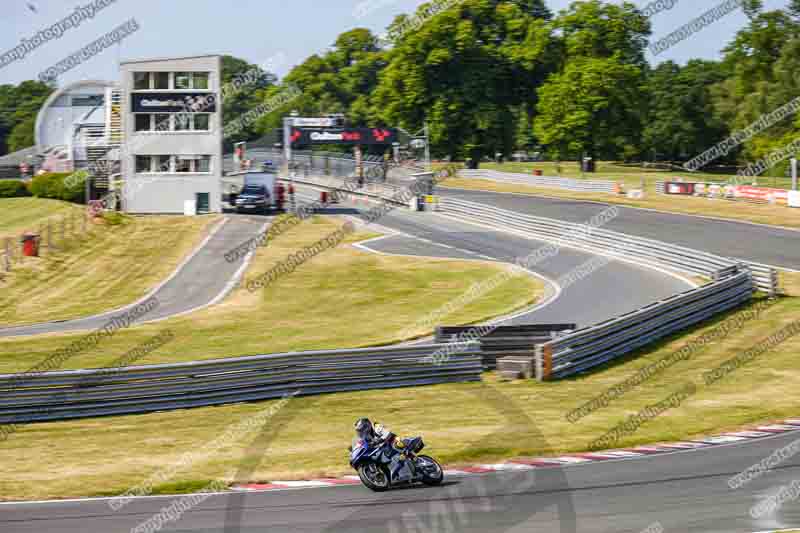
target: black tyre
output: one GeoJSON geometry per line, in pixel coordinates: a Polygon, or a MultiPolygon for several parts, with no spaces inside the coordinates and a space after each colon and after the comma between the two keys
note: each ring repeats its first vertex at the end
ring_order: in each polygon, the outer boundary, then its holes
{"type": "Polygon", "coordinates": [[[364,485],[368,488],[376,492],[382,492],[388,490],[390,487],[390,481],[388,472],[383,468],[373,463],[369,463],[363,465],[358,468],[359,477],[364,485]]]}
{"type": "Polygon", "coordinates": [[[444,478],[443,470],[440,464],[430,456],[424,455],[417,456],[416,464],[417,468],[422,474],[422,482],[426,485],[433,486],[441,484],[444,478]]]}

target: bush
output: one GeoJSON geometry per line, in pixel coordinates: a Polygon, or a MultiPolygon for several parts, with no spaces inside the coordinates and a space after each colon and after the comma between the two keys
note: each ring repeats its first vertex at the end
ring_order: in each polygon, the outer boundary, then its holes
{"type": "Polygon", "coordinates": [[[9,198],[30,196],[30,193],[22,180],[0,180],[0,198],[9,198]]]}
{"type": "Polygon", "coordinates": [[[76,182],[69,187],[65,186],[64,182],[66,178],[72,175],[72,173],[45,173],[47,174],[38,175],[33,178],[30,189],[31,192],[35,197],[55,199],[78,203],[83,202],[84,196],[84,185],[82,180],[71,180],[76,182]]]}

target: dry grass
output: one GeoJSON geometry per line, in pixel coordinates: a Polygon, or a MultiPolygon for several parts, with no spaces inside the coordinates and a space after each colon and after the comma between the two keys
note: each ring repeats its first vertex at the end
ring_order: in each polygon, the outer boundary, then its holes
{"type": "Polygon", "coordinates": [[[800,297],[800,273],[788,272],[781,271],[779,275],[780,277],[780,286],[784,293],[788,296],[800,297]]]}
{"type": "Polygon", "coordinates": [[[34,198],[5,198],[0,200],[0,238],[7,237],[15,237],[26,231],[35,231],[41,223],[45,222],[47,218],[70,215],[76,215],[84,213],[83,206],[57,200],[34,198]]]}
{"type": "MultiPolygon", "coordinates": [[[[348,473],[346,447],[350,441],[353,419],[368,415],[404,434],[423,434],[432,454],[448,464],[578,451],[635,412],[664,399],[688,380],[698,384],[697,394],[619,442],[618,447],[688,438],[798,415],[800,399],[796,393],[800,372],[797,362],[800,338],[792,338],[711,386],[703,385],[702,374],[754,345],[800,315],[800,299],[782,298],[745,326],[720,339],[578,422],[572,424],[565,419],[566,413],[629,376],[638,369],[679,349],[689,340],[716,324],[712,323],[651,348],[638,356],[579,378],[542,384],[532,381],[502,382],[487,374],[483,383],[446,385],[407,389],[360,392],[293,399],[268,422],[259,445],[248,449],[256,434],[247,434],[204,455],[198,453],[229,426],[271,406],[273,402],[29,426],[8,438],[0,460],[0,498],[15,499],[119,493],[170,466],[187,450],[199,454],[194,462],[155,491],[185,490],[214,478],[230,479],[230,473],[243,464],[251,465],[254,473],[242,481],[264,481],[348,473]]],[[[370,321],[372,315],[365,313],[361,320],[370,321]]]]}
{"type": "MultiPolygon", "coordinates": [[[[561,163],[560,168],[553,162],[530,162],[520,163],[512,162],[500,164],[490,163],[482,163],[481,168],[510,172],[532,174],[534,169],[543,170],[543,175],[602,180],[611,180],[625,183],[628,188],[639,188],[644,181],[646,190],[654,190],[655,181],[663,181],[680,177],[685,181],[702,181],[722,183],[734,180],[745,182],[741,177],[733,175],[675,170],[668,171],[632,166],[624,166],[617,163],[606,161],[598,161],[595,173],[582,173],[578,162],[571,162],[561,163]]],[[[747,182],[766,187],[791,188],[791,178],[761,176],[754,178],[749,178],[747,182]]]]}
{"type": "Polygon", "coordinates": [[[196,247],[219,217],[183,217],[159,216],[155,217],[125,218],[125,223],[116,226],[89,224],[87,234],[77,234],[60,243],[58,251],[48,250],[39,258],[28,258],[16,263],[0,285],[0,324],[8,326],[81,317],[109,310],[130,303],[143,296],[171,273],[191,250],[196,247]]]}
{"type": "Polygon", "coordinates": [[[527,194],[560,198],[595,201],[631,207],[645,208],[668,212],[697,215],[719,217],[736,220],[795,228],[800,228],[800,209],[789,208],[784,206],[753,204],[693,197],[655,194],[655,191],[648,191],[645,198],[636,200],[627,198],[623,195],[615,195],[600,193],[584,193],[514,184],[509,184],[480,179],[451,178],[447,180],[445,186],[465,189],[527,194]]]}
{"type": "MultiPolygon", "coordinates": [[[[140,364],[148,364],[286,351],[381,345],[408,339],[403,333],[406,327],[464,293],[472,284],[485,280],[504,268],[488,262],[384,256],[365,252],[342,243],[336,248],[327,250],[266,288],[252,293],[241,286],[218,305],[184,316],[120,331],[94,348],[81,353],[68,360],[63,369],[102,367],[168,327],[176,339],[151,354],[140,364]]],[[[507,313],[533,303],[541,297],[544,287],[538,279],[525,274],[518,274],[491,292],[444,318],[448,324],[469,323],[507,313]]],[[[335,230],[341,222],[330,219],[315,219],[294,228],[258,251],[247,277],[256,276],[304,246],[310,245],[335,230]]],[[[81,334],[0,339],[0,372],[22,372],[55,351],[79,338],[81,334]]],[[[430,334],[432,327],[423,327],[411,332],[409,336],[430,334]]],[[[349,236],[348,243],[374,235],[362,233],[349,236]]]]}

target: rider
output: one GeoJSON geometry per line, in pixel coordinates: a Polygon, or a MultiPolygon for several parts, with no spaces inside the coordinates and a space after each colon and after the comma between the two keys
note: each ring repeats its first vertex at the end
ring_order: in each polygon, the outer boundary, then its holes
{"type": "Polygon", "coordinates": [[[366,441],[371,444],[387,441],[399,452],[403,453],[405,446],[404,440],[397,437],[397,436],[379,423],[374,424],[367,418],[359,418],[354,425],[358,438],[366,441]]]}

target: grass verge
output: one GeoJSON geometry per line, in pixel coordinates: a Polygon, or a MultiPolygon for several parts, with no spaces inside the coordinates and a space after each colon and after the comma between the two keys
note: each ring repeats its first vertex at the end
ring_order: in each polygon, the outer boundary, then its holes
{"type": "Polygon", "coordinates": [[[558,165],[553,162],[509,162],[500,164],[490,163],[481,163],[481,168],[519,173],[531,174],[535,168],[542,170],[544,175],[602,180],[611,180],[625,183],[628,188],[639,188],[643,182],[648,190],[654,190],[655,182],[681,177],[685,181],[703,181],[721,183],[736,179],[745,184],[757,183],[759,186],[783,188],[791,188],[791,178],[761,176],[754,178],[742,178],[735,175],[719,174],[703,172],[691,172],[684,170],[673,170],[669,171],[633,166],[629,166],[607,161],[598,161],[595,173],[582,173],[579,164],[575,162],[565,162],[558,165]]]}
{"type": "Polygon", "coordinates": [[[81,317],[106,311],[131,303],[144,295],[172,272],[192,249],[197,246],[218,217],[187,217],[156,216],[139,218],[119,217],[118,225],[88,225],[88,233],[76,235],[60,243],[58,252],[48,251],[40,258],[28,258],[16,263],[0,284],[0,325],[9,326],[81,317]]]}
{"type": "Polygon", "coordinates": [[[250,447],[256,434],[244,434],[218,447],[204,448],[233,423],[244,421],[276,403],[268,402],[134,416],[31,425],[10,436],[2,445],[0,464],[0,498],[13,499],[116,494],[143,482],[149,476],[175,465],[186,451],[195,451],[192,462],[153,491],[168,492],[199,486],[210,479],[225,478],[241,464],[254,466],[247,482],[340,475],[348,472],[346,448],[350,441],[354,418],[370,415],[401,434],[423,434],[431,454],[449,465],[514,457],[579,451],[633,414],[668,397],[685,382],[695,382],[698,393],[615,443],[618,447],[688,438],[742,427],[757,422],[797,416],[800,411],[800,399],[795,392],[800,376],[797,360],[800,338],[793,337],[712,385],[705,386],[701,376],[800,317],[800,298],[778,298],[762,314],[710,343],[683,362],[678,362],[574,424],[566,420],[565,414],[651,363],[675,352],[692,339],[745,311],[740,309],[585,376],[558,382],[540,383],[533,381],[500,382],[494,374],[487,374],[483,382],[380,391],[369,391],[292,399],[259,429],[267,438],[257,447],[250,447]]]}
{"type": "Polygon", "coordinates": [[[49,217],[83,213],[83,206],[58,200],[35,198],[8,198],[0,199],[0,238],[9,237],[17,237],[23,232],[36,230],[39,224],[46,221],[49,217]]]}
{"type": "MultiPolygon", "coordinates": [[[[365,252],[344,244],[374,236],[366,233],[355,233],[336,248],[327,250],[265,288],[252,293],[240,286],[220,304],[188,315],[120,331],[96,346],[69,359],[62,368],[68,369],[102,367],[166,329],[173,333],[174,339],[139,363],[149,364],[298,350],[371,346],[406,340],[401,334],[406,327],[464,293],[473,284],[489,278],[505,267],[488,262],[384,256],[365,252]]],[[[542,281],[521,272],[489,293],[446,317],[448,324],[470,323],[510,312],[536,302],[545,290],[542,281]]],[[[257,276],[296,251],[330,234],[341,223],[335,219],[316,218],[295,228],[258,249],[247,277],[257,276]]],[[[70,334],[0,339],[0,372],[21,372],[85,334],[70,334]]],[[[431,333],[430,329],[422,328],[408,333],[411,337],[431,333]]]]}
{"type": "Polygon", "coordinates": [[[778,206],[755,204],[716,199],[698,198],[686,196],[664,195],[658,194],[653,190],[649,190],[643,199],[630,199],[625,196],[600,193],[584,193],[514,184],[503,183],[480,179],[450,178],[446,183],[447,187],[507,193],[518,193],[569,199],[594,201],[625,206],[652,209],[659,211],[724,218],[734,220],[795,228],[800,228],[800,209],[778,206]]]}

